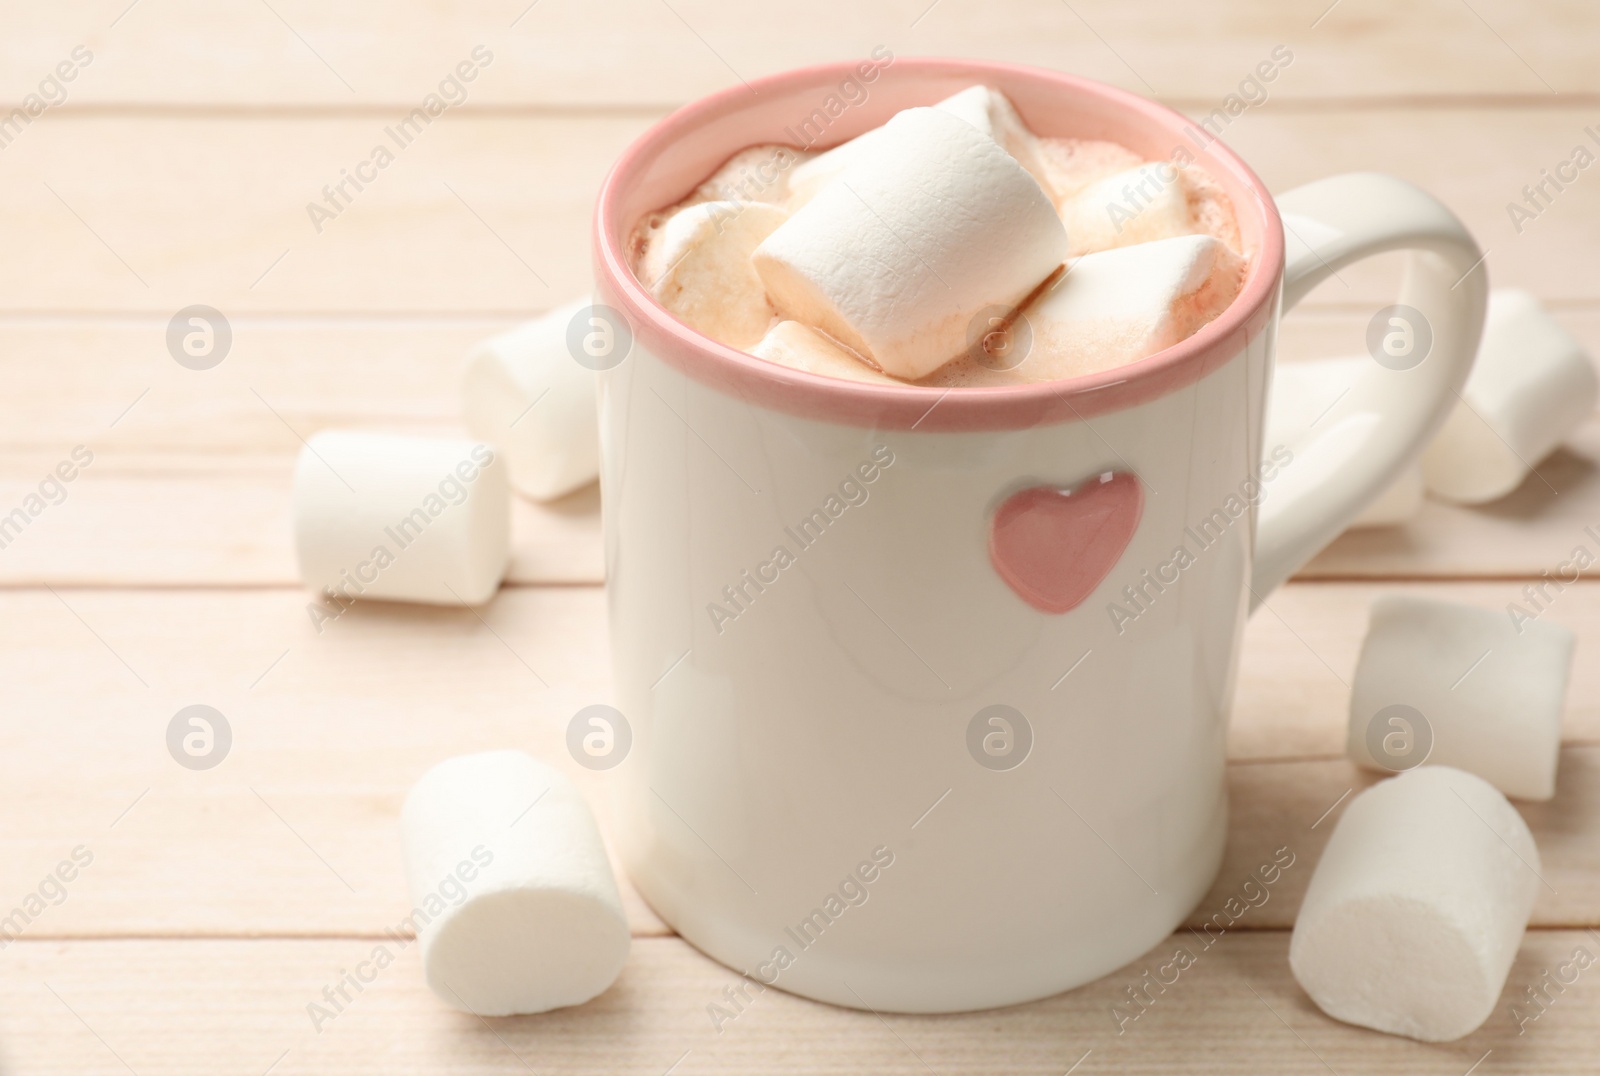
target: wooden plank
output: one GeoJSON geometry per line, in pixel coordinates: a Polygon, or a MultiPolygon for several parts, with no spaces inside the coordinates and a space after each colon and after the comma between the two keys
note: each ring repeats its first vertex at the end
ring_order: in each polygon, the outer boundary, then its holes
{"type": "MultiPolygon", "coordinates": [[[[1230,770],[1230,830],[1225,862],[1211,891],[1190,916],[1189,927],[1227,929],[1235,917],[1241,929],[1291,928],[1315,866],[1349,798],[1382,779],[1341,758],[1231,765],[1230,770]],[[1247,886],[1253,874],[1286,848],[1295,862],[1261,898],[1262,885],[1247,886]],[[1263,902],[1239,916],[1239,906],[1249,897],[1263,902]]],[[[1561,753],[1556,797],[1547,803],[1513,801],[1532,831],[1542,860],[1538,893],[1532,921],[1542,927],[1600,927],[1600,849],[1593,837],[1600,816],[1600,746],[1568,746],[1561,753]]]]}
{"type": "Polygon", "coordinates": [[[639,939],[617,984],[587,1005],[537,1016],[484,1021],[448,1008],[424,988],[416,948],[411,945],[318,1031],[307,1011],[345,971],[372,957],[373,943],[347,940],[86,941],[16,945],[6,952],[0,983],[0,1025],[15,1072],[80,1076],[133,1072],[204,1076],[223,1071],[272,1072],[277,1076],[322,1073],[449,1073],[455,1076],[529,1071],[573,1073],[672,1072],[681,1076],[710,1072],[943,1074],[1021,1072],[1092,1074],[1184,1072],[1399,1076],[1478,1072],[1592,1073],[1600,1016],[1593,970],[1583,975],[1534,1021],[1514,1006],[1529,984],[1598,944],[1586,931],[1536,931],[1526,936],[1502,997],[1483,1028],[1452,1044],[1422,1044],[1337,1023],[1317,1010],[1289,974],[1285,932],[1227,935],[1204,952],[1134,1020],[1117,1020],[1133,1007],[1123,991],[1194,940],[1180,933],[1099,982],[1039,1002],[981,1013],[932,1016],[880,1015],[819,1004],[768,989],[718,1031],[707,1011],[738,978],[676,938],[639,939]]]}
{"type": "MultiPolygon", "coordinates": [[[[87,844],[96,860],[69,901],[30,929],[194,933],[374,933],[393,926],[408,914],[396,820],[406,790],[429,766],[449,755],[503,747],[524,747],[569,771],[604,817],[608,774],[581,769],[565,752],[565,725],[581,707],[609,699],[602,593],[593,587],[508,591],[481,612],[359,604],[316,630],[301,593],[235,591],[126,592],[24,591],[5,594],[1,667],[15,685],[3,721],[9,747],[0,757],[0,796],[5,816],[28,821],[7,831],[18,853],[0,863],[0,892],[21,896],[75,846],[87,844]],[[217,708],[231,725],[232,747],[219,767],[197,772],[179,766],[166,747],[166,728],[179,709],[199,702],[217,708]]],[[[637,931],[660,931],[660,923],[629,889],[628,912],[637,931]]]]}
{"type": "MultiPolygon", "coordinates": [[[[119,453],[107,449],[68,486],[65,500],[42,511],[0,554],[0,583],[82,586],[271,586],[299,588],[291,523],[292,454],[225,457],[221,465],[198,454],[147,456],[119,453]]],[[[604,578],[598,487],[590,486],[546,505],[513,496],[511,583],[598,583],[604,578]]],[[[36,451],[14,457],[0,474],[0,502],[8,513],[38,491],[38,484],[71,449],[64,441],[57,452],[36,451]]],[[[458,435],[456,427],[381,423],[381,427],[458,435]]],[[[288,431],[281,439],[295,445],[288,431]]]]}
{"type": "MultiPolygon", "coordinates": [[[[177,365],[166,351],[163,322],[125,318],[90,327],[56,321],[0,324],[0,375],[14,391],[0,407],[0,503],[8,512],[78,443],[95,452],[95,462],[71,488],[66,504],[51,509],[0,557],[0,583],[44,581],[74,585],[294,585],[297,581],[289,536],[288,485],[300,438],[330,426],[458,436],[457,378],[462,355],[472,343],[515,323],[501,316],[426,323],[401,319],[318,319],[248,316],[234,323],[234,348],[214,370],[194,371],[177,365]]],[[[1589,424],[1508,499],[1470,509],[1429,501],[1420,517],[1404,526],[1350,532],[1312,562],[1301,578],[1536,576],[1567,561],[1589,526],[1600,524],[1600,427],[1589,424]]],[[[603,575],[597,495],[593,488],[548,506],[517,499],[511,582],[599,583],[603,575]]],[[[1348,311],[1314,308],[1286,321],[1282,350],[1287,359],[1342,355],[1359,348],[1366,316],[1348,311]]],[[[1600,354],[1600,310],[1560,310],[1557,315],[1593,350],[1600,354]]]]}
{"type": "MultiPolygon", "coordinates": [[[[299,593],[284,591],[10,591],[0,594],[0,672],[14,702],[0,717],[9,750],[0,754],[0,816],[20,820],[0,835],[0,892],[16,900],[80,842],[95,851],[95,864],[65,903],[30,929],[54,934],[380,934],[407,914],[395,820],[407,787],[431,764],[453,754],[515,745],[563,766],[589,795],[604,825],[615,773],[581,769],[565,752],[565,726],[582,706],[610,700],[603,590],[587,587],[507,590],[481,612],[359,605],[316,632],[299,593]],[[192,773],[167,754],[164,732],[178,709],[198,702],[217,708],[232,725],[232,751],[216,769],[192,773]]],[[[1342,758],[1345,680],[1354,662],[1371,586],[1295,585],[1278,594],[1248,630],[1232,735],[1235,842],[1218,893],[1230,892],[1270,849],[1286,843],[1310,865],[1332,822],[1308,828],[1359,776],[1342,758]]],[[[1569,746],[1554,803],[1525,807],[1559,898],[1541,899],[1538,923],[1600,924],[1600,870],[1589,834],[1600,817],[1600,707],[1596,664],[1579,660],[1568,699],[1569,746]]],[[[1580,654],[1600,642],[1600,585],[1584,584],[1550,614],[1580,631],[1580,654]]],[[[1421,592],[1492,605],[1496,585],[1418,587],[1421,592]]],[[[629,910],[640,932],[663,928],[632,895],[629,910]]],[[[1288,915],[1298,902],[1290,897],[1269,905],[1271,916],[1288,915]]]]}
{"type": "Polygon", "coordinates": [[[1083,0],[1068,7],[1013,1],[978,5],[893,0],[864,7],[839,0],[760,11],[721,0],[681,0],[669,7],[644,0],[590,0],[582,4],[505,0],[466,7],[424,0],[389,5],[382,27],[307,0],[219,9],[200,0],[174,0],[126,11],[126,0],[105,0],[59,9],[47,5],[19,11],[0,62],[0,95],[19,101],[75,46],[88,44],[95,59],[69,87],[72,104],[382,105],[412,107],[478,44],[489,47],[496,58],[469,88],[473,104],[556,105],[674,104],[759,75],[825,60],[860,58],[882,44],[902,55],[962,55],[1041,65],[1095,77],[1146,94],[1211,100],[1229,93],[1278,45],[1291,45],[1297,60],[1272,89],[1287,98],[1374,97],[1398,95],[1575,93],[1600,89],[1582,44],[1600,29],[1593,9],[1576,0],[1520,6],[1506,0],[1478,0],[1471,10],[1448,0],[1424,0],[1396,10],[1359,6],[1329,11],[1314,4],[1233,6],[1223,10],[1167,0],[1133,9],[1110,0],[1083,0]],[[783,19],[783,33],[770,32],[774,17],[783,19]]]}
{"type": "MultiPolygon", "coordinates": [[[[10,167],[0,173],[0,194],[13,209],[12,248],[20,254],[0,265],[0,312],[136,311],[163,321],[191,303],[207,303],[232,318],[260,311],[496,314],[546,309],[588,288],[588,222],[595,190],[612,160],[652,119],[652,115],[447,115],[430,127],[319,233],[306,208],[384,137],[382,116],[176,116],[61,114],[30,128],[5,151],[10,167]]],[[[1488,270],[1496,284],[1518,284],[1552,300],[1591,302],[1600,297],[1587,266],[1600,234],[1600,183],[1581,178],[1518,234],[1505,209],[1541,171],[1570,156],[1594,116],[1587,107],[1285,110],[1267,106],[1240,116],[1224,133],[1277,191],[1332,173],[1373,168],[1394,172],[1433,190],[1462,216],[1490,252],[1488,270]]],[[[1393,294],[1394,257],[1346,270],[1318,290],[1312,301],[1369,312],[1393,294]]]]}
{"type": "MultiPolygon", "coordinates": [[[[475,343],[516,325],[516,317],[463,315],[443,319],[316,317],[244,315],[230,320],[232,344],[225,358],[209,371],[190,370],[173,360],[166,343],[167,318],[0,318],[0,376],[10,393],[0,404],[0,469],[12,464],[4,453],[57,450],[76,444],[147,455],[189,453],[211,458],[297,451],[300,437],[327,427],[367,427],[433,433],[454,427],[460,416],[459,377],[465,354],[475,343]]],[[[1284,361],[1364,353],[1367,313],[1316,307],[1286,318],[1279,336],[1284,361]]],[[[1594,354],[1600,354],[1600,306],[1555,310],[1555,315],[1594,354]]],[[[1470,546],[1493,545],[1473,534],[1470,546]]]]}
{"type": "MultiPolygon", "coordinates": [[[[1270,595],[1246,627],[1238,691],[1229,734],[1230,756],[1242,760],[1341,756],[1344,752],[1349,690],[1373,598],[1386,593],[1407,593],[1502,611],[1510,601],[1524,601],[1521,582],[1415,583],[1307,583],[1290,585],[1270,595]]],[[[1580,639],[1569,685],[1563,729],[1563,739],[1570,743],[1600,744],[1600,666],[1584,656],[1600,645],[1600,584],[1586,580],[1551,598],[1542,618],[1570,627],[1580,639]]]]}

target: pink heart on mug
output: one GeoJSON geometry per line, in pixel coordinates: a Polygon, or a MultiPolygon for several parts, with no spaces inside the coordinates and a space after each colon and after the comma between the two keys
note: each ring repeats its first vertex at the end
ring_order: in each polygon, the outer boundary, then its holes
{"type": "Polygon", "coordinates": [[[995,570],[1022,600],[1045,613],[1062,614],[1076,607],[1094,591],[1119,560],[1135,532],[1142,513],[1142,487],[1132,474],[1108,471],[1073,488],[1033,487],[1014,493],[999,506],[992,519],[989,550],[995,570]]]}

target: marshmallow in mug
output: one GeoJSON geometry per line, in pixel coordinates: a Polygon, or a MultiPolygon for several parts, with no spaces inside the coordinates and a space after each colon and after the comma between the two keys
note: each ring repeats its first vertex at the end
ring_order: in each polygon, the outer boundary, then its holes
{"type": "Polygon", "coordinates": [[[1390,595],[1375,600],[1351,690],[1347,745],[1349,757],[1365,768],[1392,771],[1425,762],[1461,768],[1491,782],[1507,796],[1546,801],[1554,795],[1564,701],[1575,644],[1575,633],[1561,625],[1493,610],[1404,595],[1390,595]]]}
{"type": "Polygon", "coordinates": [[[1594,412],[1600,385],[1592,361],[1575,339],[1525,291],[1507,289],[1491,292],[1483,337],[1474,368],[1462,392],[1462,399],[1424,454],[1422,464],[1428,491],[1443,499],[1464,504],[1480,504],[1495,500],[1515,490],[1530,470],[1594,412]]]}
{"type": "Polygon", "coordinates": [[[509,462],[511,484],[522,494],[540,501],[557,498],[593,482],[599,474],[599,442],[595,372],[579,363],[570,352],[569,335],[573,319],[592,307],[589,298],[577,298],[539,318],[477,345],[468,355],[461,388],[464,421],[471,434],[496,446],[509,462]]]}
{"type": "Polygon", "coordinates": [[[488,445],[464,440],[399,436],[355,431],[321,431],[308,440],[296,463],[292,495],[293,530],[301,578],[308,586],[326,592],[341,604],[370,599],[442,604],[476,604],[487,600],[499,585],[509,559],[510,495],[506,469],[488,445]]]}
{"type": "Polygon", "coordinates": [[[1091,253],[1201,231],[1191,209],[1184,174],[1169,164],[1148,164],[1101,179],[1063,202],[1062,215],[1074,253],[1091,253]]]}
{"type": "Polygon", "coordinates": [[[752,257],[772,303],[785,317],[816,327],[872,361],[886,373],[906,379],[922,378],[966,350],[972,320],[991,306],[1013,309],[1061,266],[1067,247],[1066,234],[1052,204],[1036,180],[991,138],[962,120],[933,108],[911,108],[895,115],[837,181],[828,185],[759,244],[752,257]]]}
{"type": "Polygon", "coordinates": [[[1344,1022],[1429,1042],[1451,1041],[1475,1031],[1493,1011],[1519,947],[1539,886],[1540,857],[1527,825],[1505,797],[1480,778],[1449,767],[1425,767],[1375,785],[1353,798],[1345,809],[1313,873],[1292,934],[1288,960],[1296,980],[1326,1014],[1344,1022]]]}
{"type": "MultiPolygon", "coordinates": [[[[937,103],[932,107],[961,119],[999,144],[1049,192],[1048,170],[1039,154],[1036,137],[1024,126],[1011,103],[1004,95],[986,86],[975,85],[937,103]]],[[[843,174],[846,168],[870,150],[883,128],[879,127],[794,165],[788,177],[787,192],[791,211],[798,208],[843,174]]]]}
{"type": "Polygon", "coordinates": [[[798,322],[785,320],[773,326],[750,351],[752,355],[782,365],[812,373],[843,379],[894,385],[894,380],[858,360],[819,332],[798,322]]]}
{"type": "Polygon", "coordinates": [[[597,825],[586,802],[565,775],[518,750],[499,750],[449,759],[428,771],[409,792],[400,815],[408,885],[412,903],[425,917],[417,926],[428,986],[447,1003],[480,1016],[528,1014],[584,1003],[612,985],[627,959],[631,938],[617,886],[597,825]],[[433,896],[445,877],[462,878],[466,897],[446,905],[433,896]],[[458,868],[474,864],[470,880],[458,868]]]}
{"type": "Polygon", "coordinates": [[[1073,260],[1065,274],[1023,311],[1031,330],[1032,347],[1009,380],[1043,381],[1063,379],[1121,366],[1179,343],[1222,312],[1238,294],[1244,275],[1244,262],[1224,244],[1209,235],[1186,235],[1089,254],[1073,260]]]}
{"type": "Polygon", "coordinates": [[[692,205],[671,216],[660,228],[648,250],[640,270],[653,296],[688,326],[731,346],[746,350],[759,341],[773,321],[774,312],[750,257],[759,244],[788,219],[783,208],[760,202],[710,201],[692,205]]]}

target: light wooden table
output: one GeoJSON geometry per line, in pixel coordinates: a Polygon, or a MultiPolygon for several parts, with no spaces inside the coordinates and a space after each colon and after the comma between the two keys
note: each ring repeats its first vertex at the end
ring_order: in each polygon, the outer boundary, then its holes
{"type": "MultiPolygon", "coordinates": [[[[1568,555],[1600,517],[1600,425],[1592,424],[1506,501],[1474,512],[1433,505],[1408,527],[1346,535],[1251,622],[1230,738],[1233,817],[1227,865],[1196,919],[1213,912],[1273,847],[1292,847],[1297,861],[1271,896],[1120,1035],[1110,1008],[1184,933],[1103,982],[1031,1006],[953,1017],[881,1017],[768,993],[719,1033],[706,1012],[735,977],[679,940],[630,892],[636,946],[619,984],[587,1007],[537,1018],[483,1021],[446,1009],[423,988],[414,948],[384,935],[407,913],[395,819],[405,788],[436,759],[513,744],[559,762],[566,719],[608,695],[596,495],[518,509],[512,583],[479,613],[367,606],[316,633],[294,576],[286,513],[291,463],[303,437],[331,425],[428,432],[455,428],[458,359],[472,341],[585,290],[590,198],[614,154],[670,107],[738,79],[887,45],[898,54],[968,54],[1062,67],[1208,113],[1281,43],[1294,62],[1225,133],[1277,191],[1330,172],[1377,167],[1420,182],[1455,207],[1489,249],[1492,280],[1534,290],[1592,347],[1600,348],[1600,170],[1589,169],[1519,233],[1505,207],[1600,125],[1599,11],[1582,0],[1303,0],[1205,5],[1169,0],[910,0],[760,5],[717,0],[413,0],[361,8],[302,0],[90,0],[74,5],[7,3],[0,49],[0,99],[20,106],[65,61],[65,98],[1,138],[0,515],[18,505],[79,444],[94,462],[1,553],[0,911],[36,900],[20,939],[0,950],[0,1073],[34,1073],[996,1072],[1591,1073],[1600,1063],[1600,970],[1590,970],[1521,1031],[1512,1009],[1528,985],[1580,947],[1600,952],[1600,682],[1600,584],[1570,586],[1547,614],[1580,633],[1557,800],[1525,807],[1550,881],[1501,1003],[1484,1029],[1455,1044],[1428,1046],[1344,1027],[1319,1014],[1288,975],[1286,931],[1344,793],[1368,784],[1341,756],[1347,687],[1372,596],[1401,589],[1498,607],[1568,555]],[[319,233],[306,209],[478,45],[493,55],[464,102],[444,113],[319,233]],[[234,744],[221,767],[194,773],[167,754],[165,728],[178,709],[199,702],[227,715],[234,744]],[[217,307],[231,322],[232,350],[214,370],[180,368],[165,346],[168,319],[191,303],[217,307]],[[397,961],[319,1031],[306,1007],[381,943],[397,961]],[[80,845],[93,861],[59,894],[41,880],[80,845]]],[[[1381,259],[1323,287],[1284,328],[1284,350],[1301,355],[1352,353],[1396,273],[1381,259]]],[[[603,809],[605,776],[569,767],[603,809]]]]}

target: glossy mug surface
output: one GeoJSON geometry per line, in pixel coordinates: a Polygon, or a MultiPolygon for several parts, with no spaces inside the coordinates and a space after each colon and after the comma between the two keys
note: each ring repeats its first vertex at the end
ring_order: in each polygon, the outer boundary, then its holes
{"type": "Polygon", "coordinates": [[[1114,970],[1164,938],[1206,894],[1221,861],[1226,836],[1225,731],[1243,627],[1253,601],[1335,534],[1417,452],[1465,375],[1482,315],[1482,279],[1448,291],[1477,249],[1437,202],[1385,177],[1348,177],[1301,200],[1320,249],[1288,252],[1292,299],[1337,266],[1381,248],[1419,248],[1406,297],[1434,318],[1433,354],[1407,373],[1379,368],[1313,444],[1264,446],[1261,435],[1287,267],[1282,220],[1271,196],[1243,162],[1167,108],[1102,85],[1049,71],[980,62],[894,59],[865,82],[853,63],[804,69],[717,94],[666,118],[627,151],[603,187],[596,218],[597,299],[627,321],[632,347],[601,379],[602,488],[616,701],[633,728],[632,754],[614,771],[618,849],[638,890],[691,944],[766,985],[852,1007],[951,1012],[1046,997],[1114,970]],[[1053,384],[953,391],[830,380],[750,358],[683,327],[628,272],[626,240],[640,215],[679,199],[737,149],[783,140],[849,78],[866,91],[827,126],[827,146],[979,81],[1003,90],[1039,135],[1114,139],[1154,160],[1200,163],[1231,197],[1251,266],[1239,299],[1219,318],[1179,346],[1118,370],[1053,384]]]}

